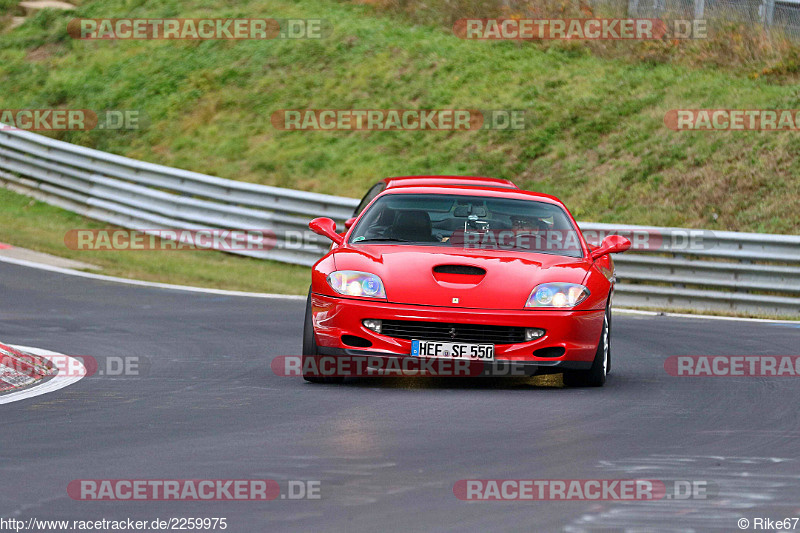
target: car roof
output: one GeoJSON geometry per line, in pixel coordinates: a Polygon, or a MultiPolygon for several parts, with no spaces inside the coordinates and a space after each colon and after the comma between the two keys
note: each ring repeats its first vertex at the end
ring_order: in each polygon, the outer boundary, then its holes
{"type": "Polygon", "coordinates": [[[409,187],[425,185],[458,186],[458,185],[471,187],[478,186],[519,189],[512,181],[506,179],[472,176],[427,175],[420,175],[418,176],[408,176],[388,177],[381,180],[386,184],[386,188],[409,187]]]}
{"type": "Polygon", "coordinates": [[[560,206],[566,210],[566,207],[562,201],[556,197],[548,194],[523,190],[516,188],[499,188],[492,186],[485,187],[468,185],[467,186],[453,185],[451,186],[447,185],[443,186],[436,184],[424,184],[426,185],[405,186],[398,188],[387,189],[379,195],[382,196],[393,194],[451,194],[469,196],[487,196],[535,201],[553,204],[560,206]]]}

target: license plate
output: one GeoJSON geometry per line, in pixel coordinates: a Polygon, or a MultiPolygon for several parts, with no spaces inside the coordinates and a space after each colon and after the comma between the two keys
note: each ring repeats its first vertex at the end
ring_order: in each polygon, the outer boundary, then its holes
{"type": "Polygon", "coordinates": [[[412,340],[411,356],[417,357],[440,358],[464,360],[485,361],[494,361],[494,345],[490,344],[474,344],[431,341],[412,340]]]}

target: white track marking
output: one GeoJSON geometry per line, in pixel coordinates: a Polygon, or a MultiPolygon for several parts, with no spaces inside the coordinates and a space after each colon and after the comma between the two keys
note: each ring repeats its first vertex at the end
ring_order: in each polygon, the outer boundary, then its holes
{"type": "Polygon", "coordinates": [[[30,261],[0,256],[0,262],[8,263],[31,268],[102,281],[113,282],[145,287],[220,295],[260,298],[305,300],[307,296],[247,292],[169,284],[108,276],[48,265],[30,261]]]}
{"type": "Polygon", "coordinates": [[[791,324],[800,326],[800,321],[792,320],[766,319],[720,316],[695,314],[677,313],[643,310],[620,308],[615,307],[612,311],[616,313],[633,314],[652,316],[661,316],[677,318],[707,319],[714,320],[740,321],[760,323],[776,323],[791,324]]]}
{"type": "Polygon", "coordinates": [[[44,357],[52,361],[56,355],[62,364],[65,357],[70,360],[66,367],[74,371],[77,368],[76,375],[58,375],[39,385],[35,385],[24,390],[7,394],[0,396],[0,405],[23,400],[59,390],[75,383],[82,379],[86,374],[86,370],[83,364],[79,360],[65,356],[56,352],[30,347],[14,345],[7,345],[18,350],[32,354],[44,357]]]}

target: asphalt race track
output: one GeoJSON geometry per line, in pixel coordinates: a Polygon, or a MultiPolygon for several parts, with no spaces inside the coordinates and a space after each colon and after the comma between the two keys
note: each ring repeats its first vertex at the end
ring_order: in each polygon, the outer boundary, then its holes
{"type": "Polygon", "coordinates": [[[147,375],[116,377],[94,375],[53,393],[2,406],[0,517],[78,520],[189,517],[227,517],[229,532],[310,531],[738,531],[737,519],[800,517],[800,388],[796,377],[672,377],[663,368],[669,355],[800,355],[800,329],[794,325],[615,314],[612,342],[613,372],[603,389],[561,389],[542,379],[358,379],[336,386],[306,384],[302,379],[275,376],[269,364],[274,356],[300,353],[304,301],[223,296],[127,286],[0,263],[0,340],[74,355],[140,357],[151,363],[147,375]],[[252,502],[92,502],[71,500],[65,489],[75,479],[243,479],[320,480],[321,500],[252,502]],[[453,484],[466,479],[644,479],[705,481],[715,490],[707,499],[618,502],[562,501],[514,502],[463,502],[454,497],[453,484]]]}

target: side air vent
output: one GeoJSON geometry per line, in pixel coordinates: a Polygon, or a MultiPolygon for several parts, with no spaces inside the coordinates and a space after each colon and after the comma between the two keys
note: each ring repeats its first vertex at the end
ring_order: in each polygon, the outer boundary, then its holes
{"type": "Polygon", "coordinates": [[[549,347],[543,348],[533,351],[533,355],[537,357],[559,357],[563,356],[565,352],[565,348],[561,347],[549,347]]]}
{"type": "Polygon", "coordinates": [[[479,276],[483,276],[487,273],[485,269],[477,267],[465,265],[438,265],[433,268],[434,273],[468,275],[479,276]]]}
{"type": "Polygon", "coordinates": [[[372,347],[372,342],[367,339],[361,337],[350,335],[343,335],[341,338],[343,344],[350,346],[362,348],[372,347]]]}

